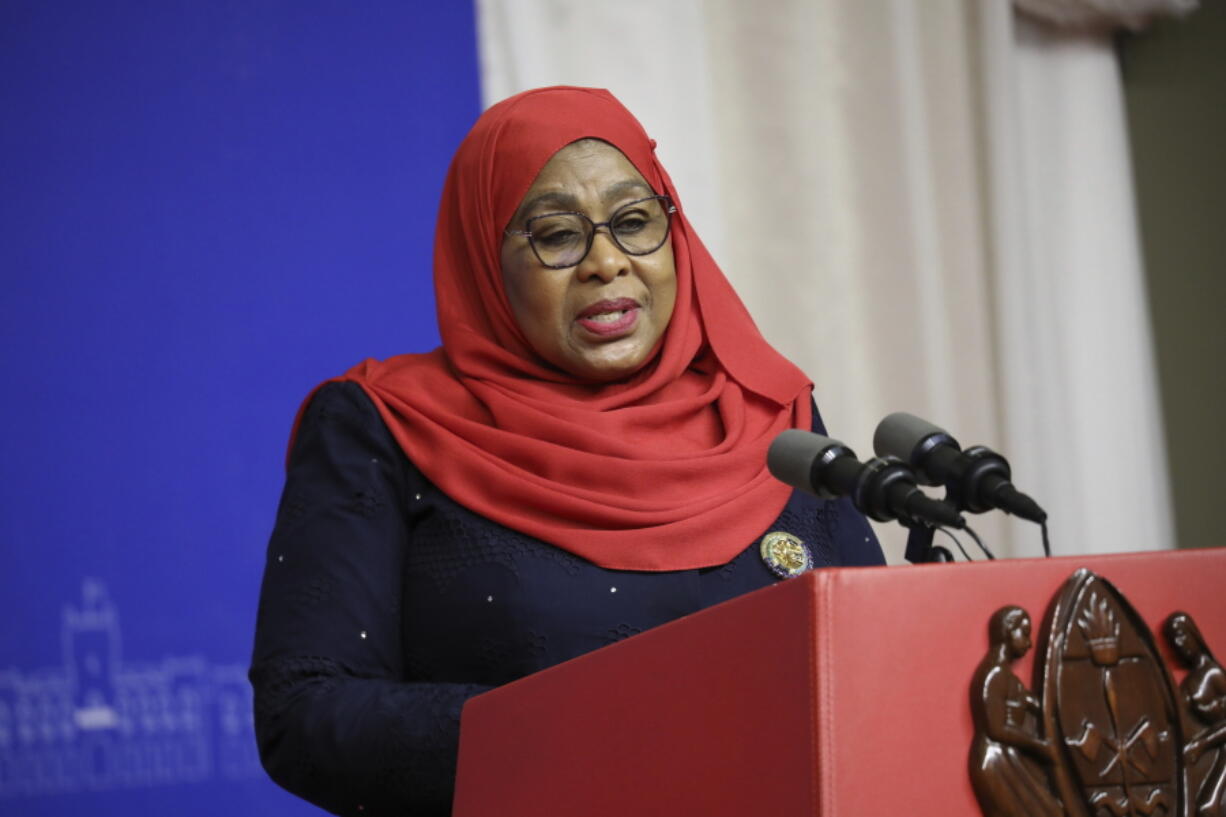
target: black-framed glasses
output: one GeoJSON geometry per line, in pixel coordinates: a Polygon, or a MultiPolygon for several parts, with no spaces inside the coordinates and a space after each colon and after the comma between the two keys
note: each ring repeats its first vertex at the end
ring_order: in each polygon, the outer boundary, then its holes
{"type": "Polygon", "coordinates": [[[505,230],[506,234],[526,237],[534,253],[542,265],[549,268],[562,269],[578,266],[590,252],[597,228],[606,227],[613,242],[624,253],[635,256],[647,255],[659,249],[668,238],[672,214],[678,212],[668,196],[658,195],[629,202],[612,213],[607,221],[597,223],[581,212],[564,212],[543,214],[527,219],[524,230],[505,230]]]}

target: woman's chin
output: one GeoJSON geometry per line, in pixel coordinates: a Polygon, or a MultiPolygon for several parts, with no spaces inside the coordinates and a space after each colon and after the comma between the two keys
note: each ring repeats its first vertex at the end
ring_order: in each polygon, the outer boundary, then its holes
{"type": "Polygon", "coordinates": [[[603,344],[594,349],[590,349],[563,362],[561,368],[576,376],[593,382],[610,383],[630,378],[642,369],[653,357],[652,348],[644,349],[640,343],[629,339],[620,343],[616,342],[603,344]]]}

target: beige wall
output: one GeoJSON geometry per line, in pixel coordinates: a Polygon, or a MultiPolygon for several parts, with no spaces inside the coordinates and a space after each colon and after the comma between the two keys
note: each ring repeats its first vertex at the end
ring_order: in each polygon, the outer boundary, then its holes
{"type": "Polygon", "coordinates": [[[1119,42],[1133,152],[1142,242],[1148,281],[1168,447],[1177,539],[1181,547],[1226,546],[1226,359],[1226,169],[1226,2],[1206,0],[1201,9],[1182,21],[1164,22],[1141,34],[1125,36],[1119,42]]]}

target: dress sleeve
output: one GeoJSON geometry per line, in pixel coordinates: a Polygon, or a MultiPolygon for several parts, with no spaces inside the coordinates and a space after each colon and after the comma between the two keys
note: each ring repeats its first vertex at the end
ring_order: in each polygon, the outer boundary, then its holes
{"type": "Polygon", "coordinates": [[[367,396],[355,384],[339,383],[321,387],[304,414],[292,448],[286,483],[269,547],[262,586],[250,678],[255,692],[256,735],[264,768],[283,787],[335,814],[352,815],[449,815],[454,781],[461,707],[468,698],[488,688],[471,684],[408,681],[401,624],[403,572],[410,531],[406,508],[410,467],[367,396]]]}

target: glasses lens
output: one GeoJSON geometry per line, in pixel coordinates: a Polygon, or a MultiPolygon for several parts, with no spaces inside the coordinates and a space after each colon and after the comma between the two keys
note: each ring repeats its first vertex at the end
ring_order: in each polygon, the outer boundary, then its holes
{"type": "Polygon", "coordinates": [[[588,236],[592,228],[591,222],[581,216],[573,214],[555,214],[530,218],[528,225],[532,243],[542,263],[552,266],[565,266],[577,264],[581,261],[587,249],[588,236]]]}
{"type": "Polygon", "coordinates": [[[665,205],[659,198],[652,198],[628,204],[615,212],[610,220],[610,229],[623,249],[633,254],[647,254],[659,248],[667,237],[669,221],[665,205]]]}

